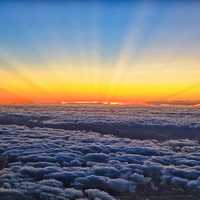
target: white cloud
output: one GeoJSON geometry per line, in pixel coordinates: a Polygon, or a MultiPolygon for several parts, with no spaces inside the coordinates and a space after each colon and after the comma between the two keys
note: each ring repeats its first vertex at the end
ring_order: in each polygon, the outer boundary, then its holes
{"type": "Polygon", "coordinates": [[[0,181],[0,195],[22,195],[22,200],[25,197],[36,196],[38,200],[53,199],[57,200],[78,198],[87,198],[91,199],[95,198],[116,199],[121,195],[128,194],[137,193],[139,187],[147,188],[152,191],[159,187],[180,189],[189,191],[195,193],[200,191],[200,149],[199,142],[195,140],[182,139],[166,141],[148,140],[133,140],[126,138],[118,138],[111,135],[103,135],[93,132],[88,133],[80,131],[66,131],[54,129],[40,128],[32,128],[13,126],[0,126],[0,156],[1,160],[0,181]]]}

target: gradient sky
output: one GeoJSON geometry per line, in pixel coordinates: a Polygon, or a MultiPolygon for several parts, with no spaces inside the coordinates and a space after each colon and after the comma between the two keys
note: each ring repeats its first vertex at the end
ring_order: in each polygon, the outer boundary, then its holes
{"type": "Polygon", "coordinates": [[[34,1],[9,1],[0,1],[0,103],[52,103],[86,101],[138,103],[143,103],[151,101],[175,101],[179,100],[190,101],[200,101],[200,2],[196,1],[108,1],[34,1]]]}

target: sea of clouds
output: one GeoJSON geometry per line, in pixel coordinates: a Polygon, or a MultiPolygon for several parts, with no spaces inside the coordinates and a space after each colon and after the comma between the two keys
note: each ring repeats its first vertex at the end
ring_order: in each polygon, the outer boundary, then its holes
{"type": "Polygon", "coordinates": [[[126,105],[122,106],[88,105],[82,105],[70,104],[65,106],[59,105],[54,105],[50,106],[46,105],[36,106],[0,106],[0,117],[10,117],[15,118],[20,117],[24,117],[23,119],[28,119],[33,121],[33,122],[38,120],[42,121],[46,124],[53,124],[70,122],[73,123],[86,123],[84,124],[93,123],[131,123],[143,125],[161,125],[165,126],[167,125],[196,127],[200,127],[200,109],[196,108],[187,107],[163,106],[151,106],[145,107],[128,106],[126,105]]]}
{"type": "Polygon", "coordinates": [[[200,139],[200,109],[196,108],[180,107],[165,107],[160,106],[144,107],[125,106],[81,105],[58,105],[46,106],[0,106],[0,125],[16,125],[32,127],[49,128],[65,130],[72,130],[91,131],[106,134],[111,134],[119,137],[123,137],[135,139],[155,139],[162,140],[186,138],[195,139],[200,139]]]}
{"type": "Polygon", "coordinates": [[[198,140],[181,139],[164,141],[152,140],[136,140],[125,138],[120,138],[110,135],[104,135],[93,132],[61,130],[46,128],[29,128],[25,126],[9,125],[0,125],[0,200],[60,200],[75,199],[106,200],[123,199],[122,196],[130,196],[140,192],[152,192],[171,191],[186,192],[198,195],[200,192],[200,146],[198,140]]]}

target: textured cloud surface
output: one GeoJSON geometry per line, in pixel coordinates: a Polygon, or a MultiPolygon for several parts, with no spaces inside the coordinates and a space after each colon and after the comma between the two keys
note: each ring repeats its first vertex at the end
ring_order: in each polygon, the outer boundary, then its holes
{"type": "Polygon", "coordinates": [[[159,139],[163,140],[185,138],[196,139],[200,140],[200,109],[189,108],[185,107],[144,107],[122,106],[84,105],[67,105],[63,106],[26,106],[6,107],[0,106],[0,125],[21,125],[31,127],[35,127],[71,130],[91,131],[106,134],[112,134],[119,137],[125,137],[135,139],[159,139]]]}
{"type": "Polygon", "coordinates": [[[88,199],[101,199],[105,200],[124,199],[121,197],[134,195],[142,191],[158,192],[163,190],[170,191],[186,192],[199,195],[200,190],[200,148],[199,141],[186,139],[170,140],[162,142],[155,140],[134,140],[126,138],[118,138],[111,135],[102,135],[98,133],[92,132],[71,131],[43,128],[31,128],[16,126],[0,126],[0,199],[41,200],[88,199]]]}

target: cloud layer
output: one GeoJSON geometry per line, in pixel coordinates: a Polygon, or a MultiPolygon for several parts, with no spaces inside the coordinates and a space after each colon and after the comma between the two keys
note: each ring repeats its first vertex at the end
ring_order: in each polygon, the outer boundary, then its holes
{"type": "Polygon", "coordinates": [[[199,194],[200,190],[200,148],[199,141],[184,139],[161,142],[156,140],[135,140],[124,138],[117,138],[111,135],[103,135],[93,132],[70,131],[42,128],[31,128],[15,126],[0,126],[0,195],[2,199],[48,200],[85,199],[100,199],[111,200],[118,199],[126,195],[131,196],[143,191],[159,192],[160,191],[171,191],[186,192],[194,194],[199,194]]]}
{"type": "Polygon", "coordinates": [[[119,137],[125,137],[135,139],[155,139],[162,140],[186,138],[195,139],[200,139],[200,124],[199,120],[200,116],[200,109],[167,107],[148,107],[148,109],[144,107],[118,106],[85,105],[68,105],[64,106],[24,106],[0,107],[0,125],[19,125],[31,127],[51,128],[55,129],[70,130],[92,131],[104,134],[112,134],[119,137]]]}

